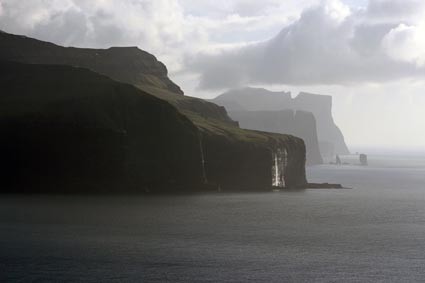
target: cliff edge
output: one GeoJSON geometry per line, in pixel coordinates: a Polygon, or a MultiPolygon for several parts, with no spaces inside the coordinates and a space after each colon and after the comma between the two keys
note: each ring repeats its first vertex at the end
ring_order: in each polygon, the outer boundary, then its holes
{"type": "Polygon", "coordinates": [[[107,76],[115,80],[135,85],[146,85],[167,90],[175,94],[183,95],[181,88],[169,79],[167,69],[165,65],[157,60],[153,55],[146,52],[135,47],[114,47],[107,49],[96,49],[65,47],[27,37],[5,33],[0,33],[0,60],[7,61],[13,61],[30,64],[59,65],[64,65],[87,68],[93,71],[107,76]]]}
{"type": "Polygon", "coordinates": [[[86,69],[63,66],[25,64],[0,61],[0,129],[2,136],[0,143],[2,192],[54,192],[58,193],[79,192],[109,192],[178,191],[183,188],[192,189],[201,189],[202,179],[201,157],[198,130],[187,118],[171,105],[130,85],[117,82],[109,78],[86,69]]]}
{"type": "MultiPolygon", "coordinates": [[[[196,191],[208,189],[218,190],[268,190],[273,187],[305,187],[305,145],[302,139],[289,135],[267,133],[240,129],[237,123],[228,116],[224,107],[199,99],[176,94],[175,90],[151,80],[140,79],[140,69],[112,64],[95,65],[89,57],[90,64],[85,64],[85,56],[94,50],[65,48],[18,36],[16,41],[0,42],[0,58],[21,63],[1,62],[2,74],[0,86],[3,90],[0,96],[2,103],[1,125],[8,138],[3,146],[9,164],[14,164],[4,176],[16,188],[23,188],[18,180],[27,180],[31,186],[25,186],[32,192],[41,192],[50,187],[57,192],[67,191],[104,192],[111,186],[121,192],[129,191],[196,191]],[[38,45],[38,51],[23,47],[26,43],[38,45]],[[84,54],[80,64],[76,64],[75,54],[84,54]],[[42,186],[37,184],[59,184],[63,186],[42,186]],[[121,67],[124,71],[125,76],[119,77],[121,67]],[[12,49],[20,50],[18,56],[12,49]],[[27,147],[26,142],[34,146],[27,147]],[[22,164],[33,164],[28,167],[22,164]]],[[[113,62],[136,60],[139,53],[130,48],[120,48],[113,62]]],[[[144,73],[155,74],[156,63],[152,68],[148,67],[144,73]]]]}

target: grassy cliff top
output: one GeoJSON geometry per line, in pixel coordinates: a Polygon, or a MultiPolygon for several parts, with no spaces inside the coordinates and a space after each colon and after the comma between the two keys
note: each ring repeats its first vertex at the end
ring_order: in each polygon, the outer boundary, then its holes
{"type": "Polygon", "coordinates": [[[167,67],[153,55],[136,47],[113,47],[106,49],[98,49],[67,47],[59,46],[52,43],[39,40],[27,37],[5,33],[0,33],[0,60],[33,64],[66,65],[77,67],[83,67],[104,75],[121,82],[132,84],[143,84],[165,89],[177,95],[183,95],[183,92],[178,85],[169,79],[167,67]]]}

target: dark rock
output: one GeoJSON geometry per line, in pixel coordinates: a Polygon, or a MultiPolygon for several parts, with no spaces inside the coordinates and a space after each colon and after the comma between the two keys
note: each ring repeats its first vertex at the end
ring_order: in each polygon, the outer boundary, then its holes
{"type": "Polygon", "coordinates": [[[0,129],[2,136],[0,143],[2,192],[116,192],[141,191],[146,188],[152,191],[177,191],[181,188],[192,188],[199,190],[202,184],[201,157],[199,149],[198,129],[183,115],[178,112],[173,106],[130,85],[120,83],[88,70],[64,66],[32,65],[0,62],[0,129]]]}
{"type": "Polygon", "coordinates": [[[368,158],[366,154],[360,154],[359,157],[360,164],[363,166],[367,166],[368,164],[368,158]]]}
{"type": "Polygon", "coordinates": [[[270,190],[273,185],[273,174],[274,156],[278,151],[287,152],[286,161],[278,169],[284,182],[279,186],[288,188],[299,187],[306,184],[305,165],[305,146],[302,140],[291,136],[251,131],[241,131],[240,136],[235,136],[229,132],[227,135],[218,135],[207,132],[203,132],[204,139],[206,166],[207,177],[209,181],[216,183],[224,190],[230,189],[251,190],[270,190]]]}
{"type": "Polygon", "coordinates": [[[320,183],[308,183],[305,188],[312,189],[350,189],[344,187],[340,184],[321,183],[320,183]]]}
{"type": "Polygon", "coordinates": [[[339,155],[337,153],[336,158],[336,165],[342,165],[342,163],[339,155]]]}
{"type": "Polygon", "coordinates": [[[2,111],[0,117],[1,124],[8,137],[3,148],[11,149],[4,164],[16,164],[9,167],[10,176],[22,176],[8,179],[10,184],[17,184],[18,191],[24,187],[18,180],[25,180],[28,189],[46,191],[48,186],[57,192],[80,190],[84,192],[107,191],[125,191],[148,192],[222,189],[267,190],[272,187],[275,158],[279,153],[286,152],[277,169],[286,187],[301,186],[306,183],[305,172],[305,146],[303,140],[290,135],[274,134],[243,130],[227,114],[225,108],[200,99],[178,95],[163,76],[165,69],[154,57],[135,48],[113,48],[100,51],[108,63],[96,62],[96,51],[89,49],[65,48],[23,37],[8,35],[0,38],[0,57],[12,61],[26,61],[32,65],[2,62],[1,93],[2,111]],[[59,64],[85,67],[118,80],[113,80],[84,69],[62,66],[51,66],[59,64]],[[25,141],[35,146],[26,148],[25,141]],[[38,147],[44,153],[37,156],[38,147]],[[136,88],[116,81],[133,84],[136,88]],[[26,163],[31,164],[28,170],[24,168],[26,163]],[[12,144],[22,145],[15,149],[12,144]],[[39,156],[48,156],[45,160],[39,156]]]}

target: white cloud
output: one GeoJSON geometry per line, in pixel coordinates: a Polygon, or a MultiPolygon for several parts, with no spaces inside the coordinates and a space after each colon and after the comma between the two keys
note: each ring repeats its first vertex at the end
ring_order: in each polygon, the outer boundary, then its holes
{"type": "Polygon", "coordinates": [[[383,41],[383,45],[386,51],[390,56],[396,60],[408,62],[415,64],[419,67],[423,67],[425,64],[425,25],[409,26],[401,24],[390,31],[385,37],[383,41]]]}
{"type": "Polygon", "coordinates": [[[0,0],[0,4],[3,12],[0,16],[0,28],[8,32],[30,36],[63,45],[70,45],[80,47],[101,47],[135,45],[158,56],[174,72],[183,70],[182,59],[184,54],[193,54],[200,50],[212,50],[220,46],[241,46],[247,43],[269,38],[281,28],[299,15],[301,9],[319,0],[292,0],[288,1],[268,0],[263,1],[251,0],[208,0],[202,1],[196,0],[34,0],[28,1],[0,0]]]}
{"type": "Polygon", "coordinates": [[[292,0],[288,1],[274,0],[203,0],[34,0],[28,1],[0,0],[0,28],[9,32],[28,35],[60,44],[87,47],[107,47],[117,45],[135,45],[156,55],[167,64],[173,73],[194,72],[201,74],[201,86],[208,88],[217,88],[248,83],[327,84],[393,80],[398,77],[413,77],[423,75],[424,54],[423,25],[417,23],[425,14],[425,2],[421,0],[370,0],[366,6],[353,8],[344,3],[355,3],[349,0],[292,0]]]}
{"type": "Polygon", "coordinates": [[[26,35],[63,45],[70,45],[80,47],[104,47],[130,45],[139,47],[160,56],[169,58],[171,66],[178,65],[178,56],[186,50],[186,43],[191,42],[197,44],[202,41],[202,32],[199,27],[186,19],[183,9],[177,0],[98,0],[94,1],[84,0],[36,0],[28,1],[0,0],[3,12],[0,18],[0,28],[8,32],[26,35]]]}
{"type": "MultiPolygon", "coordinates": [[[[188,61],[189,68],[193,68],[201,73],[200,87],[206,89],[220,89],[250,84],[285,84],[294,85],[347,84],[367,82],[382,82],[405,78],[415,78],[422,79],[425,72],[425,68],[418,68],[412,61],[422,63],[423,57],[424,35],[423,30],[418,28],[406,30],[400,30],[395,23],[372,22],[370,17],[373,13],[368,10],[352,10],[338,0],[327,0],[314,7],[304,10],[299,19],[282,29],[280,33],[272,39],[236,50],[224,51],[217,55],[199,53],[197,57],[191,56],[188,61]]],[[[393,11],[388,3],[385,8],[391,11],[390,15],[394,14],[396,6],[393,11]]]]}
{"type": "Polygon", "coordinates": [[[277,12],[287,14],[299,13],[304,7],[317,3],[321,0],[288,0],[284,1],[280,0],[264,0],[260,1],[256,0],[201,0],[180,0],[180,2],[188,14],[212,18],[220,18],[224,15],[233,14],[238,14],[242,17],[261,16],[274,14],[277,12]]]}
{"type": "Polygon", "coordinates": [[[349,6],[348,6],[344,4],[338,0],[329,0],[322,3],[323,6],[324,4],[324,13],[330,18],[340,23],[344,21],[351,13],[349,6]]]}

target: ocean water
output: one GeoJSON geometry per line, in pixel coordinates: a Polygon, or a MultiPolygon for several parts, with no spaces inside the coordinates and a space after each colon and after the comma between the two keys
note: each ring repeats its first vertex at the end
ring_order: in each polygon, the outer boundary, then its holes
{"type": "Polygon", "coordinates": [[[425,158],[416,156],[369,156],[370,167],[322,165],[308,168],[308,179],[313,182],[340,182],[352,190],[314,190],[282,192],[235,194],[219,193],[171,196],[107,196],[103,197],[37,196],[0,196],[0,282],[392,282],[420,282],[425,280],[425,158]]]}

